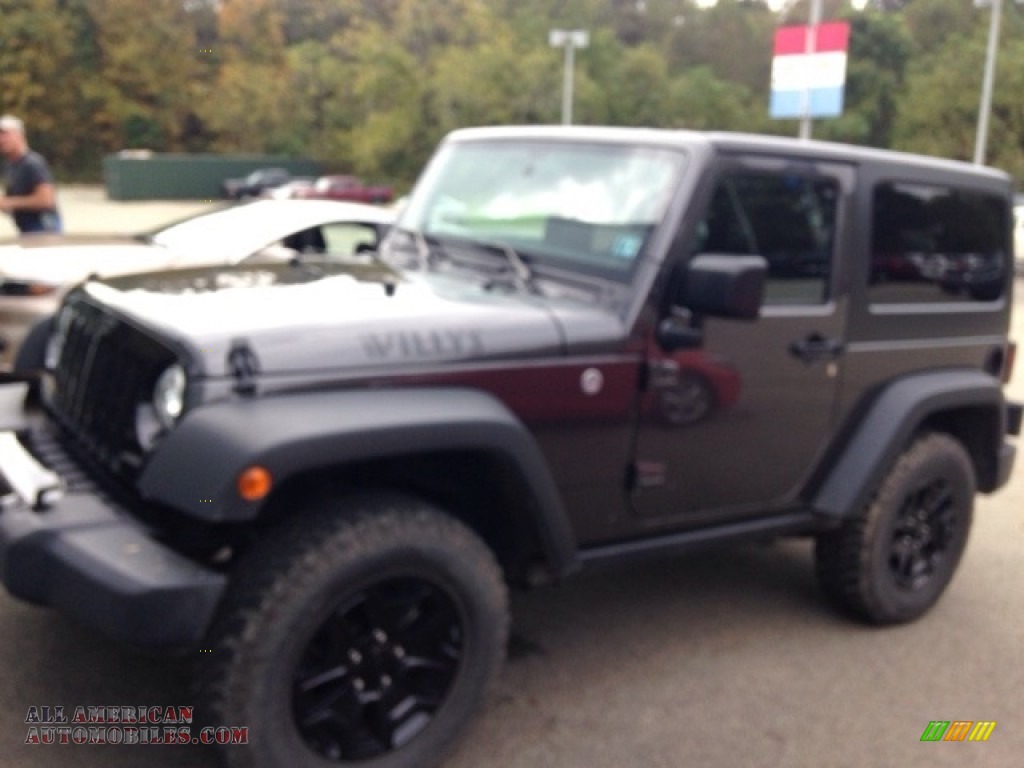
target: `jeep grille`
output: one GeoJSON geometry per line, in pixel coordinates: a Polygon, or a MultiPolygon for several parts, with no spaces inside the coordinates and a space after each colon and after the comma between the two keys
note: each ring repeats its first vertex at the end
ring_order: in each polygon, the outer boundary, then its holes
{"type": "Polygon", "coordinates": [[[120,480],[131,482],[141,466],[143,452],[136,437],[135,412],[138,404],[150,398],[154,383],[161,370],[174,360],[173,353],[139,330],[83,300],[68,301],[64,311],[69,313],[60,358],[53,375],[53,386],[48,388],[44,401],[47,409],[80,453],[120,480]]]}

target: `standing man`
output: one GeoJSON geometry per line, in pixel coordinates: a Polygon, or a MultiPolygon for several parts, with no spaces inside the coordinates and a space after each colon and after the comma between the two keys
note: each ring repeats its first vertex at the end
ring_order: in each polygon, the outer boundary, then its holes
{"type": "Polygon", "coordinates": [[[52,175],[44,158],[29,148],[25,135],[23,121],[11,115],[5,115],[0,118],[0,154],[4,159],[4,171],[5,191],[0,196],[0,210],[11,215],[20,233],[61,232],[62,226],[56,203],[56,191],[52,175]]]}

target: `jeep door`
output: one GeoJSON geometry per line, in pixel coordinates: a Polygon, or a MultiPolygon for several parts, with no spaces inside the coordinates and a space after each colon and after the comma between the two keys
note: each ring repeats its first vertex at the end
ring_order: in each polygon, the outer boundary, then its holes
{"type": "Polygon", "coordinates": [[[833,425],[842,363],[846,304],[841,292],[843,241],[854,176],[852,167],[797,158],[735,155],[721,158],[697,201],[703,213],[680,231],[679,263],[665,265],[670,271],[684,268],[686,259],[698,253],[763,256],[769,266],[762,316],[750,322],[705,317],[701,343],[690,350],[665,351],[650,339],[648,384],[640,410],[633,482],[633,510],[638,515],[670,525],[702,524],[754,515],[793,504],[828,441],[833,425]]]}

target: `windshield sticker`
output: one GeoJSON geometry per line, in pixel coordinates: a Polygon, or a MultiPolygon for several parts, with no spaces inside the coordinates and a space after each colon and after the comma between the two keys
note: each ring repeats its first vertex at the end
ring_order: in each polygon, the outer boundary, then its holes
{"type": "Polygon", "coordinates": [[[612,254],[615,258],[623,260],[631,260],[635,258],[640,249],[642,242],[642,237],[635,235],[621,235],[615,239],[612,248],[612,254]]]}

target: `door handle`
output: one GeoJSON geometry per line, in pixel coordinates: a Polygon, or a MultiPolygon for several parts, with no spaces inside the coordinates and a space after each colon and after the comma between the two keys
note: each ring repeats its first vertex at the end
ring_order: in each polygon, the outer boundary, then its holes
{"type": "Polygon", "coordinates": [[[834,360],[842,354],[845,348],[845,344],[841,339],[829,338],[817,333],[812,333],[803,339],[792,342],[789,347],[790,353],[808,365],[821,360],[834,360]]]}

